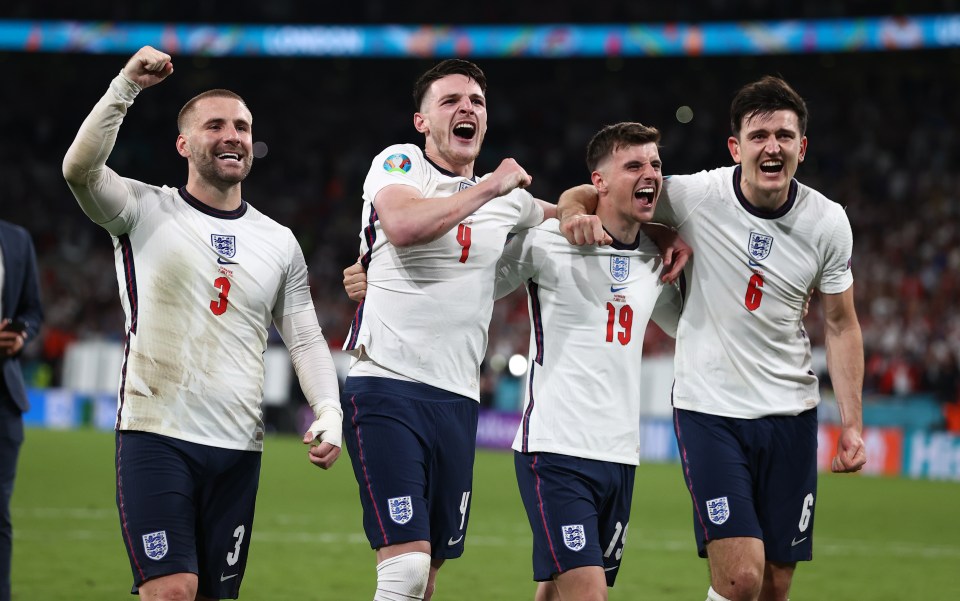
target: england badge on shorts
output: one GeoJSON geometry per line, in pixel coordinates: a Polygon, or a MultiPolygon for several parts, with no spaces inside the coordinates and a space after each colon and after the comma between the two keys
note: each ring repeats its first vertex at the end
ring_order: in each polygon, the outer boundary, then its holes
{"type": "Polygon", "coordinates": [[[162,530],[142,535],[142,537],[145,553],[148,558],[152,560],[160,560],[168,553],[168,544],[165,530],[162,530]]]}
{"type": "Polygon", "coordinates": [[[706,501],[706,506],[708,514],[709,520],[716,525],[721,525],[727,521],[730,516],[730,510],[727,497],[721,497],[706,501]]]}
{"type": "Polygon", "coordinates": [[[565,525],[561,527],[563,537],[563,541],[566,547],[573,551],[581,551],[585,546],[586,541],[584,528],[582,524],[576,524],[574,525],[565,525]]]}
{"type": "Polygon", "coordinates": [[[410,496],[405,496],[387,499],[390,518],[396,523],[402,525],[410,521],[413,516],[413,510],[412,501],[410,496]]]}

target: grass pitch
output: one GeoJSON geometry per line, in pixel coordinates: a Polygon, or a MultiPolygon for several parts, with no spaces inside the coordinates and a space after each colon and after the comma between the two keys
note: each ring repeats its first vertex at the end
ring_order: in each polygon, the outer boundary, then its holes
{"type": "MultiPolygon", "coordinates": [[[[960,483],[823,474],[820,483],[813,562],[799,564],[791,599],[890,601],[909,599],[960,599],[960,483]]],[[[14,526],[13,595],[14,601],[130,599],[131,574],[121,540],[114,501],[113,434],[89,430],[59,431],[29,429],[22,450],[12,508],[14,526]]],[[[267,439],[250,557],[240,598],[269,601],[370,601],[375,584],[374,557],[362,533],[357,488],[345,453],[331,471],[324,472],[307,463],[305,447],[294,437],[276,436],[267,439]]],[[[623,566],[609,600],[679,601],[704,599],[708,583],[706,563],[696,557],[688,496],[677,464],[647,464],[640,466],[623,566]]],[[[465,556],[443,567],[434,599],[529,600],[533,597],[530,532],[516,486],[510,453],[481,451],[477,459],[472,512],[465,556]]]]}

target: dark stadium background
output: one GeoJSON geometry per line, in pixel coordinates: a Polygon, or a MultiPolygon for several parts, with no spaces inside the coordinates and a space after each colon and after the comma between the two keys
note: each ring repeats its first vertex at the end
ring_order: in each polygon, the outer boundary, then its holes
{"type": "MultiPolygon", "coordinates": [[[[781,74],[807,98],[811,113],[808,157],[797,177],[847,207],[854,228],[856,295],[867,355],[866,395],[927,393],[946,403],[957,399],[960,346],[960,138],[960,49],[871,53],[720,57],[573,59],[476,59],[488,75],[490,128],[477,171],[483,173],[511,155],[534,176],[533,193],[553,201],[564,188],[587,180],[582,151],[591,134],[604,124],[635,119],[662,129],[665,173],[682,173],[727,164],[728,102],[736,88],[764,74],[781,74]],[[682,125],[674,115],[682,104],[693,108],[694,120],[682,125]]],[[[434,59],[227,58],[175,56],[175,76],[144,93],[131,110],[109,164],[122,175],[158,184],[182,185],[186,167],[174,149],[176,112],[185,100],[202,89],[227,86],[245,97],[255,116],[254,137],[270,148],[243,186],[245,199],[295,231],[305,251],[321,323],[334,349],[346,333],[354,307],[340,289],[341,269],[356,258],[362,181],[372,156],[391,142],[422,142],[412,127],[411,83],[434,59]]],[[[109,237],[82,215],[60,175],[60,161],[81,121],[126,60],[127,55],[34,54],[3,52],[0,57],[4,85],[0,86],[0,169],[2,218],[27,226],[38,248],[47,321],[42,336],[28,347],[34,383],[57,385],[65,346],[73,340],[100,337],[121,340],[123,326],[109,237]]],[[[229,23],[602,23],[820,18],[959,12],[959,2],[680,2],[506,3],[386,2],[202,1],[187,3],[135,2],[11,2],[0,7],[0,18],[229,23]]],[[[525,301],[521,293],[497,307],[490,345],[524,352],[527,343],[525,301]]],[[[814,343],[822,345],[822,326],[816,301],[806,322],[814,343]]],[[[671,342],[661,335],[648,336],[649,352],[670,352],[671,342]]]]}

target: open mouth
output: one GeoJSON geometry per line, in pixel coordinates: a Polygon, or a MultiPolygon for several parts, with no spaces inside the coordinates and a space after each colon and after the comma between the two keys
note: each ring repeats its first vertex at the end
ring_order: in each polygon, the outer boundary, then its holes
{"type": "Polygon", "coordinates": [[[469,122],[462,122],[454,125],[453,129],[453,133],[456,137],[471,141],[476,135],[476,124],[469,122]]]}
{"type": "Polygon", "coordinates": [[[652,205],[654,201],[655,197],[655,192],[654,187],[650,186],[638,188],[634,192],[634,197],[639,200],[640,200],[646,205],[652,205]]]}
{"type": "Polygon", "coordinates": [[[760,163],[759,167],[762,172],[771,174],[780,172],[783,168],[783,162],[778,160],[768,160],[760,163]]]}
{"type": "Polygon", "coordinates": [[[216,155],[218,159],[230,161],[235,161],[240,162],[240,155],[236,153],[221,153],[216,155]]]}

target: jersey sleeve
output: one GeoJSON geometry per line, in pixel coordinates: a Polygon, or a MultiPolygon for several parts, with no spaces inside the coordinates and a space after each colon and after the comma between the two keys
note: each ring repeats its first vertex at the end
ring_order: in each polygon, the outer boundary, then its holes
{"type": "Polygon", "coordinates": [[[512,192],[520,206],[520,217],[517,224],[511,231],[515,233],[541,224],[544,220],[544,215],[543,208],[539,205],[531,194],[525,190],[519,189],[512,192]]]}
{"type": "Polygon", "coordinates": [[[706,171],[690,175],[672,175],[664,178],[662,191],[656,208],[653,221],[678,228],[682,225],[705,199],[710,189],[710,179],[706,171]]]}
{"type": "Polygon", "coordinates": [[[824,253],[824,264],[818,288],[824,294],[837,294],[843,292],[853,284],[852,267],[852,255],[853,239],[852,232],[848,217],[839,205],[833,205],[835,217],[832,233],[826,237],[826,247],[824,253]]]}
{"type": "Polygon", "coordinates": [[[380,152],[373,160],[364,183],[364,194],[372,203],[381,189],[391,185],[404,185],[412,187],[426,195],[426,187],[427,171],[425,162],[418,148],[412,145],[393,145],[380,152]]]}
{"type": "Polygon", "coordinates": [[[89,218],[116,236],[132,229],[136,211],[128,210],[128,204],[139,196],[134,185],[140,183],[121,177],[105,164],[114,147],[120,126],[129,108],[140,91],[140,87],[121,74],[114,78],[105,94],[96,104],[82,124],[63,161],[63,171],[69,186],[82,209],[89,218]]]}
{"type": "Polygon", "coordinates": [[[679,286],[675,283],[663,285],[650,317],[665,333],[674,338],[676,338],[680,314],[682,307],[682,297],[679,286]]]}
{"type": "Polygon", "coordinates": [[[500,299],[514,290],[524,282],[536,274],[538,259],[535,255],[538,229],[527,229],[509,239],[505,247],[497,266],[495,290],[495,299],[500,299]]]}
{"type": "Polygon", "coordinates": [[[307,267],[301,247],[291,232],[287,229],[289,254],[289,259],[285,276],[279,291],[277,300],[273,308],[272,316],[275,322],[279,322],[283,316],[313,308],[313,304],[309,286],[307,267]]]}

